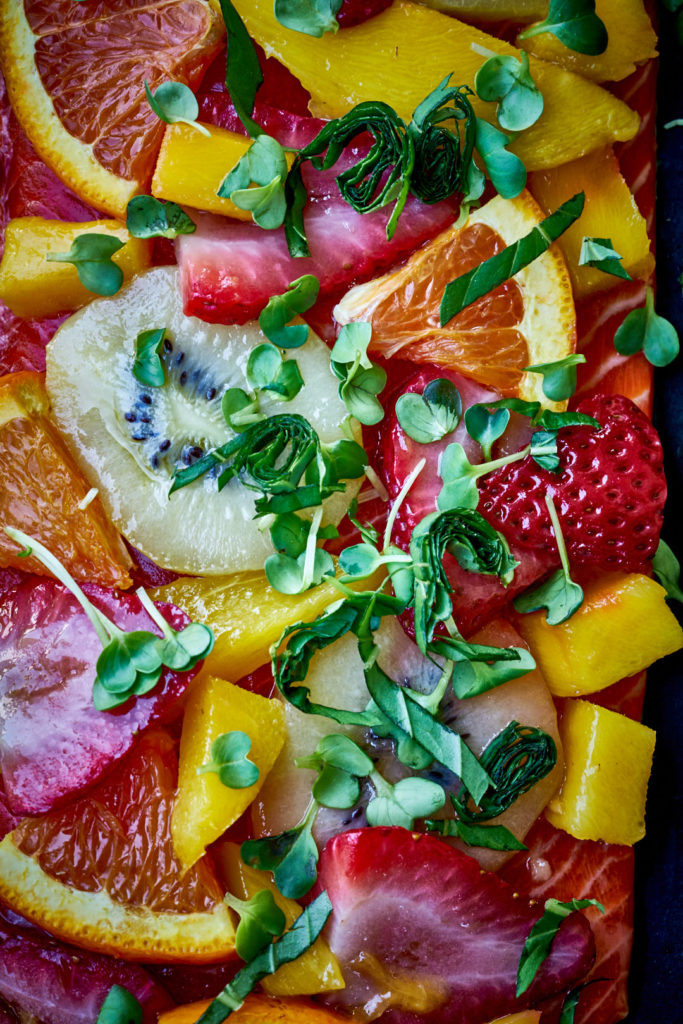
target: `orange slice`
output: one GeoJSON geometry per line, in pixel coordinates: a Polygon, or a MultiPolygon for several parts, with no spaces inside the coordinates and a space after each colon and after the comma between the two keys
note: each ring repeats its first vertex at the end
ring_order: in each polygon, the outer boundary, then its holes
{"type": "Polygon", "coordinates": [[[165,127],[145,100],[144,81],[154,90],[163,80],[176,80],[195,86],[223,41],[223,28],[218,7],[210,0],[150,0],[142,5],[131,0],[113,5],[100,0],[83,4],[64,0],[0,0],[0,61],[12,105],[23,128],[42,160],[83,198],[96,207],[121,217],[132,194],[147,189],[165,127]]]}
{"type": "Polygon", "coordinates": [[[0,898],[11,908],[58,937],[85,948],[135,960],[208,962],[223,960],[234,952],[234,929],[211,863],[205,860],[184,873],[173,853],[170,826],[173,797],[177,776],[177,758],[174,741],[163,730],[149,730],[113,775],[67,806],[36,818],[27,818],[0,843],[0,898]]]}
{"type": "MultiPolygon", "coordinates": [[[[342,1024],[350,1019],[304,999],[279,999],[257,993],[251,993],[240,1008],[231,1014],[231,1024],[342,1024]]],[[[210,1004],[212,1000],[204,1000],[184,1005],[161,1014],[157,1024],[194,1024],[210,1004]]]]}
{"type": "Polygon", "coordinates": [[[388,358],[397,357],[421,363],[429,362],[452,369],[506,394],[545,402],[541,375],[522,372],[525,366],[555,361],[573,352],[576,344],[576,320],[570,280],[563,257],[554,246],[513,278],[467,307],[442,328],[439,324],[439,306],[446,284],[528,233],[544,215],[527,191],[512,201],[498,196],[470,216],[464,225],[452,227],[421,248],[398,270],[351,289],[333,311],[338,322],[370,321],[373,329],[370,351],[388,358]]]}

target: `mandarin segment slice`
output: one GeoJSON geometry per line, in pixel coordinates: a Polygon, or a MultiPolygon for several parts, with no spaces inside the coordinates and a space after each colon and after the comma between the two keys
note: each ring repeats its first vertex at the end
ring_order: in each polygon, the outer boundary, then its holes
{"type": "MultiPolygon", "coordinates": [[[[105,514],[98,497],[90,492],[90,486],[79,470],[51,421],[49,400],[44,387],[42,374],[27,371],[4,376],[0,383],[0,524],[20,529],[34,537],[50,549],[77,579],[125,588],[132,584],[128,572],[132,563],[124,544],[105,514]]],[[[19,557],[18,545],[0,530],[0,566],[13,566],[44,575],[47,571],[37,559],[19,557]]]]}
{"type": "Polygon", "coordinates": [[[144,81],[153,89],[165,80],[177,80],[195,87],[223,41],[223,25],[217,5],[210,0],[151,0],[143,5],[130,0],[76,4],[66,0],[0,0],[0,60],[16,116],[42,159],[78,194],[96,207],[123,217],[128,198],[147,187],[165,128],[145,100],[144,81]]]}
{"type": "MultiPolygon", "coordinates": [[[[348,1018],[303,999],[279,999],[257,993],[251,993],[240,1007],[231,1014],[231,1024],[344,1024],[348,1018]]],[[[203,1000],[198,1002],[184,1005],[160,1015],[158,1024],[194,1024],[209,1006],[211,1000],[203,1000]]]]}

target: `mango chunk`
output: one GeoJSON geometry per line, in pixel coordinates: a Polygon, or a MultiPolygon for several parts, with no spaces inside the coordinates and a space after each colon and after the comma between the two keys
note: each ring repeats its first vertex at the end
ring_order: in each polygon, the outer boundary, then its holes
{"type": "MultiPolygon", "coordinates": [[[[242,1006],[230,1015],[231,1024],[344,1024],[348,1024],[349,1017],[339,1015],[304,999],[279,999],[258,993],[252,992],[246,999],[242,1006]]],[[[158,1024],[195,1024],[210,1004],[212,1000],[203,1000],[183,1005],[163,1013],[158,1018],[158,1024]]]]}
{"type": "Polygon", "coordinates": [[[559,791],[546,808],[546,815],[550,823],[578,839],[596,840],[623,845],[632,845],[645,835],[645,802],[655,743],[655,734],[653,730],[625,716],[582,700],[568,700],[559,726],[565,755],[565,778],[559,791]]]}
{"type": "MultiPolygon", "coordinates": [[[[530,53],[547,61],[553,62],[596,82],[621,80],[635,71],[637,65],[657,56],[657,37],[646,9],[643,0],[596,0],[595,11],[604,23],[608,33],[608,45],[604,53],[594,56],[581,54],[566,47],[552,34],[544,33],[525,39],[518,39],[518,44],[530,53]]],[[[544,10],[540,20],[546,15],[544,10]]]]}
{"type": "Polygon", "coordinates": [[[126,281],[151,265],[151,245],[149,241],[131,237],[123,223],[112,219],[87,222],[66,222],[35,217],[22,217],[10,220],[5,231],[5,248],[0,270],[0,299],[18,316],[30,318],[48,317],[80,308],[97,296],[80,283],[76,267],[71,263],[49,262],[45,259],[47,253],[64,253],[70,250],[74,240],[79,234],[94,233],[112,235],[126,244],[112,256],[113,262],[120,266],[126,281]]]}
{"type": "Polygon", "coordinates": [[[621,265],[634,278],[648,280],[654,269],[654,257],[651,252],[646,223],[622,174],[612,148],[608,147],[561,166],[531,174],[528,183],[530,190],[545,212],[549,213],[580,190],[585,191],[586,199],[582,216],[559,238],[558,243],[565,257],[576,297],[611,288],[620,283],[620,278],[589,266],[579,266],[579,256],[583,237],[610,238],[615,251],[622,257],[621,265]]]}
{"type": "Polygon", "coordinates": [[[174,850],[184,868],[189,868],[202,856],[207,845],[217,839],[245,810],[259,791],[279,754],[285,740],[285,724],[282,702],[262,697],[219,678],[202,673],[192,688],[185,711],[180,748],[178,789],[172,816],[171,828],[174,850]],[[212,744],[221,735],[236,730],[246,733],[252,741],[248,757],[260,770],[257,782],[245,788],[233,789],[223,784],[215,771],[199,774],[198,769],[210,761],[212,744]]]}
{"type": "MultiPolygon", "coordinates": [[[[441,80],[453,72],[452,84],[473,86],[474,75],[485,59],[471,48],[473,43],[497,53],[519,55],[519,51],[505,42],[441,13],[406,0],[395,0],[391,7],[364,23],[318,39],[282,27],[274,17],[272,0],[236,0],[236,5],[251,34],[266,51],[288,67],[311,93],[311,112],[326,119],[339,116],[363,100],[382,100],[390,105],[408,122],[414,109],[441,80]]],[[[541,120],[519,136],[512,147],[530,170],[554,166],[572,160],[602,146],[634,137],[640,118],[628,106],[597,85],[552,64],[532,58],[531,72],[546,101],[541,120]]],[[[495,116],[495,104],[474,100],[477,113],[491,121],[495,116]]]]}
{"type": "MultiPolygon", "coordinates": [[[[274,974],[262,980],[261,986],[269,996],[289,996],[308,995],[345,988],[345,984],[338,961],[323,938],[319,937],[313,945],[294,962],[282,965],[274,974]]],[[[303,910],[299,903],[283,896],[277,888],[269,873],[255,870],[241,860],[239,848],[235,843],[224,842],[216,848],[216,858],[218,867],[229,890],[240,899],[246,900],[251,898],[260,890],[269,889],[286,918],[286,928],[290,927],[303,910]]]]}
{"type": "Polygon", "coordinates": [[[548,625],[543,611],[517,617],[516,626],[526,641],[552,693],[558,696],[578,696],[599,691],[626,677],[638,673],[660,658],[683,648],[683,630],[666,603],[666,592],[657,582],[641,574],[612,574],[584,587],[584,601],[579,610],[567,621],[557,626],[548,625]]]}
{"type": "MultiPolygon", "coordinates": [[[[253,140],[228,130],[208,124],[204,125],[210,136],[205,136],[188,124],[167,125],[152,181],[151,192],[155,197],[238,219],[252,221],[251,212],[237,207],[230,199],[218,197],[217,192],[224,178],[235,166],[250,146],[253,140]]],[[[288,164],[293,161],[293,154],[287,154],[288,164]]]]}

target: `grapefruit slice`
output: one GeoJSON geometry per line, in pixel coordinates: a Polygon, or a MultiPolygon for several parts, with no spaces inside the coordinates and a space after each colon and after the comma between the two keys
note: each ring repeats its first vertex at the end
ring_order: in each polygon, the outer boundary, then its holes
{"type": "Polygon", "coordinates": [[[218,5],[211,0],[151,0],[143,6],[131,0],[112,4],[101,1],[78,5],[69,0],[0,0],[0,61],[17,118],[42,160],[86,202],[121,217],[131,196],[147,187],[165,127],[148,105],[143,88],[146,79],[153,91],[164,80],[180,81],[195,87],[222,43],[223,31],[218,5]]]}

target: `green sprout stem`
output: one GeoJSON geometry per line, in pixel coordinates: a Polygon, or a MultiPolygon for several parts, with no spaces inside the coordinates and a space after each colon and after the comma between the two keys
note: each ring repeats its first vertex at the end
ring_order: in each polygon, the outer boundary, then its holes
{"type": "Polygon", "coordinates": [[[559,555],[564,573],[569,579],[570,575],[570,571],[568,555],[557,511],[551,493],[547,492],[545,498],[546,503],[552,524],[559,555]]]}
{"type": "Polygon", "coordinates": [[[304,564],[302,576],[302,589],[307,591],[313,582],[314,577],[315,559],[317,536],[320,526],[323,514],[323,509],[320,505],[315,511],[312,520],[306,544],[304,564]]]}
{"type": "Polygon", "coordinates": [[[422,458],[416,465],[405,480],[401,489],[391,508],[387,521],[383,542],[383,551],[386,552],[390,544],[392,531],[399,511],[413,484],[423,469],[426,464],[426,458],[422,458]]]}
{"type": "Polygon", "coordinates": [[[135,592],[145,610],[153,621],[161,630],[166,639],[171,640],[175,640],[175,633],[171,627],[158,610],[143,588],[139,587],[135,592]]]}

